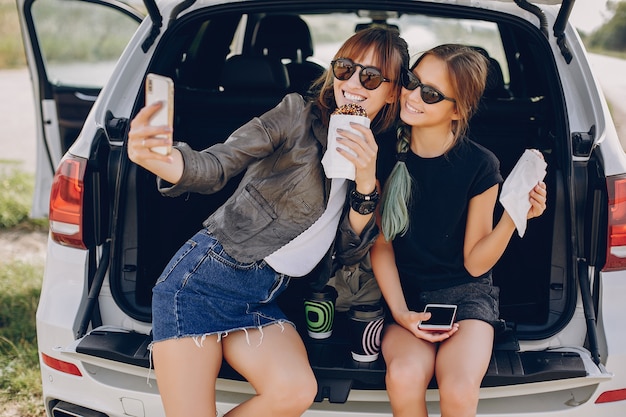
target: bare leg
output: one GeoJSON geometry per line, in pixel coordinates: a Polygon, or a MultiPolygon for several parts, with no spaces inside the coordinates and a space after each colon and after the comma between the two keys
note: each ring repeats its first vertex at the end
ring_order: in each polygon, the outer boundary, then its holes
{"type": "Polygon", "coordinates": [[[211,336],[206,338],[199,347],[192,338],[172,339],[155,343],[153,347],[153,356],[155,372],[165,411],[168,417],[215,417],[216,413],[215,396],[215,385],[222,359],[222,344],[217,342],[217,336],[211,336]]]}
{"type": "Polygon", "coordinates": [[[494,336],[493,327],[487,323],[479,320],[464,320],[459,323],[459,330],[449,339],[441,343],[436,359],[436,374],[440,396],[441,413],[443,417],[472,417],[476,415],[477,410],[480,385],[488,367],[491,356],[494,336]]]}
{"type": "Polygon", "coordinates": [[[425,393],[434,373],[436,345],[418,338],[402,327],[394,324],[387,327],[385,331],[382,343],[382,350],[387,369],[386,376],[386,385],[394,417],[427,417],[427,411],[425,397],[425,393]]]}
{"type": "Polygon", "coordinates": [[[247,379],[256,391],[257,395],[227,413],[229,417],[245,416],[264,417],[299,417],[312,403],[317,392],[317,383],[309,363],[307,353],[299,335],[291,325],[285,323],[284,326],[276,325],[265,326],[260,330],[256,329],[252,330],[234,332],[222,339],[225,358],[231,366],[247,379]]]}

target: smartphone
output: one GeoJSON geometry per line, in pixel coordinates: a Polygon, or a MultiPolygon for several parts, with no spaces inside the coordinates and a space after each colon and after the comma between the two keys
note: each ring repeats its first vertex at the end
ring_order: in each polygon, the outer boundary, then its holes
{"type": "MultiPolygon", "coordinates": [[[[146,77],[145,94],[145,104],[147,106],[159,101],[163,102],[163,106],[154,114],[150,121],[150,126],[162,126],[166,125],[173,129],[174,103],[174,84],[171,78],[153,73],[149,73],[146,77]]],[[[160,146],[151,148],[151,151],[165,155],[171,154],[171,145],[169,146],[160,146]]],[[[160,135],[159,137],[168,137],[160,135]]]]}
{"type": "Polygon", "coordinates": [[[431,316],[429,320],[425,321],[419,321],[418,326],[419,330],[436,331],[451,331],[456,315],[457,306],[448,304],[427,304],[425,307],[424,312],[430,312],[431,316]]]}

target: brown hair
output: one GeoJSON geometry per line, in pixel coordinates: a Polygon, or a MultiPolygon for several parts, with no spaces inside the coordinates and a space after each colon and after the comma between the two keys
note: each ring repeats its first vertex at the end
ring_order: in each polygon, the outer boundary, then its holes
{"type": "Polygon", "coordinates": [[[455,141],[465,134],[471,118],[477,109],[480,100],[485,89],[488,66],[487,58],[473,47],[457,44],[442,44],[427,51],[410,67],[411,71],[421,62],[424,57],[431,55],[441,60],[446,64],[453,89],[456,102],[456,110],[461,118],[452,122],[452,129],[455,141]]]}
{"type": "MultiPolygon", "coordinates": [[[[340,57],[357,59],[369,51],[373,52],[375,61],[385,77],[390,79],[394,87],[394,98],[393,102],[384,106],[372,122],[372,129],[376,132],[384,131],[392,127],[397,120],[399,109],[399,97],[401,89],[399,81],[401,69],[408,67],[409,59],[407,42],[401,38],[397,29],[385,26],[375,25],[357,32],[344,42],[335,55],[334,60],[340,57]]],[[[334,77],[331,70],[327,70],[321,77],[314,82],[312,90],[316,92],[315,102],[321,110],[323,123],[328,124],[331,112],[337,107],[334,95],[333,85],[334,77]]]]}

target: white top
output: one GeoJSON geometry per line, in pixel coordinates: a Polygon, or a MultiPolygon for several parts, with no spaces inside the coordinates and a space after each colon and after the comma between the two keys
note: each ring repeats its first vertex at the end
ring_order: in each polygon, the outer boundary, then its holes
{"type": "Polygon", "coordinates": [[[295,277],[301,277],[313,270],[328,250],[336,236],[338,226],[345,202],[347,190],[347,180],[340,178],[332,178],[330,194],[326,210],[313,225],[291,241],[264,259],[276,272],[295,277]]]}

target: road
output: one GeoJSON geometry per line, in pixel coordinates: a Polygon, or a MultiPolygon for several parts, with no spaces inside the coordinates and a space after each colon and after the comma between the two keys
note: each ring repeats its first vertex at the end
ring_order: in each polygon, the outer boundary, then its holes
{"type": "Polygon", "coordinates": [[[590,56],[590,62],[593,70],[600,83],[606,98],[610,105],[611,110],[614,122],[616,126],[620,140],[624,149],[626,149],[626,100],[623,98],[626,97],[626,77],[623,76],[626,74],[626,60],[594,54],[590,56]]]}
{"type": "MultiPolygon", "coordinates": [[[[34,172],[36,164],[35,140],[36,134],[32,86],[28,71],[24,69],[0,71],[0,135],[0,162],[10,161],[20,168],[28,172],[34,172]]],[[[599,80],[606,97],[610,104],[614,119],[622,145],[626,150],[626,99],[626,76],[626,61],[614,58],[598,55],[591,55],[591,65],[599,80]]]]}
{"type": "Polygon", "coordinates": [[[34,173],[35,169],[36,157],[35,143],[36,139],[36,131],[34,111],[34,98],[31,81],[27,69],[19,69],[15,70],[0,70],[0,127],[0,162],[4,163],[8,162],[15,163],[18,168],[28,172],[34,173]]]}

